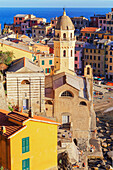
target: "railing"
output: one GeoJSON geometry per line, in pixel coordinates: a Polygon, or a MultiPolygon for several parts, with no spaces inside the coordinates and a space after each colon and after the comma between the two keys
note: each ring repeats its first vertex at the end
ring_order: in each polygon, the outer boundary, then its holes
{"type": "Polygon", "coordinates": [[[73,38],[64,38],[58,37],[54,37],[53,40],[58,41],[75,41],[77,39],[73,38]]]}

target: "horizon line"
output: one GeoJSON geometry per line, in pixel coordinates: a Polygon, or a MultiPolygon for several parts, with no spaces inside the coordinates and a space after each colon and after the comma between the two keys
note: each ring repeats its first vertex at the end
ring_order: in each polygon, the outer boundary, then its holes
{"type": "MultiPolygon", "coordinates": [[[[28,7],[20,6],[9,6],[11,7],[7,6],[0,6],[0,8],[63,8],[65,7],[60,7],[50,6],[52,7],[48,6],[45,7],[41,6],[36,6],[38,7],[34,6],[33,7],[27,6],[28,7]]],[[[85,6],[84,7],[78,6],[75,7],[71,6],[66,8],[65,6],[66,9],[71,8],[112,8],[110,7],[103,7],[105,6],[101,7],[103,6],[99,7],[95,6],[96,7],[92,6],[87,6],[89,7],[85,6]]]]}

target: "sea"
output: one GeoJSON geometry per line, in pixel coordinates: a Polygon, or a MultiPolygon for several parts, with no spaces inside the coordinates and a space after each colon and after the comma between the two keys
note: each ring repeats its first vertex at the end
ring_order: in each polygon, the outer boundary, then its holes
{"type": "MultiPolygon", "coordinates": [[[[57,16],[57,17],[61,16],[63,12],[63,8],[13,8],[15,7],[11,8],[7,8],[3,7],[4,8],[0,8],[0,19],[1,27],[3,30],[4,24],[5,23],[10,24],[8,23],[13,23],[13,17],[17,14],[33,14],[37,17],[42,17],[47,19],[47,22],[50,22],[50,19],[57,16]]],[[[90,19],[90,16],[93,16],[95,14],[105,14],[111,11],[111,8],[66,8],[66,12],[69,17],[76,17],[83,16],[89,19],[90,19]]]]}

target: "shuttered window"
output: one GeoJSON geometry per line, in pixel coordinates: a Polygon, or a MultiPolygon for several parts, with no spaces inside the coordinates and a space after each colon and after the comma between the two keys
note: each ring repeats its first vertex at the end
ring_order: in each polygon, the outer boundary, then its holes
{"type": "Polygon", "coordinates": [[[25,137],[27,138],[23,138],[22,141],[22,153],[29,152],[29,137],[25,137]]]}
{"type": "Polygon", "coordinates": [[[22,160],[22,170],[30,170],[30,159],[28,158],[29,159],[22,160]]]}

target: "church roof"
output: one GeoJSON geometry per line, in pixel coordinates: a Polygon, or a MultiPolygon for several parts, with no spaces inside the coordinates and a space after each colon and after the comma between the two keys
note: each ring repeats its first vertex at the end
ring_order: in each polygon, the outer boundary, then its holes
{"type": "Polygon", "coordinates": [[[57,26],[56,24],[56,29],[61,30],[59,29],[64,30],[74,30],[74,26],[71,20],[66,14],[65,9],[62,17],[61,15],[58,19],[57,26]]]}
{"type": "MultiPolygon", "coordinates": [[[[18,59],[14,61],[10,67],[9,66],[8,72],[21,72],[22,67],[23,68],[27,68],[25,70],[26,73],[28,69],[30,73],[31,72],[39,72],[39,73],[43,72],[43,69],[35,64],[29,59],[25,57],[18,59]]],[[[22,71],[23,73],[23,70],[22,71]]]]}

